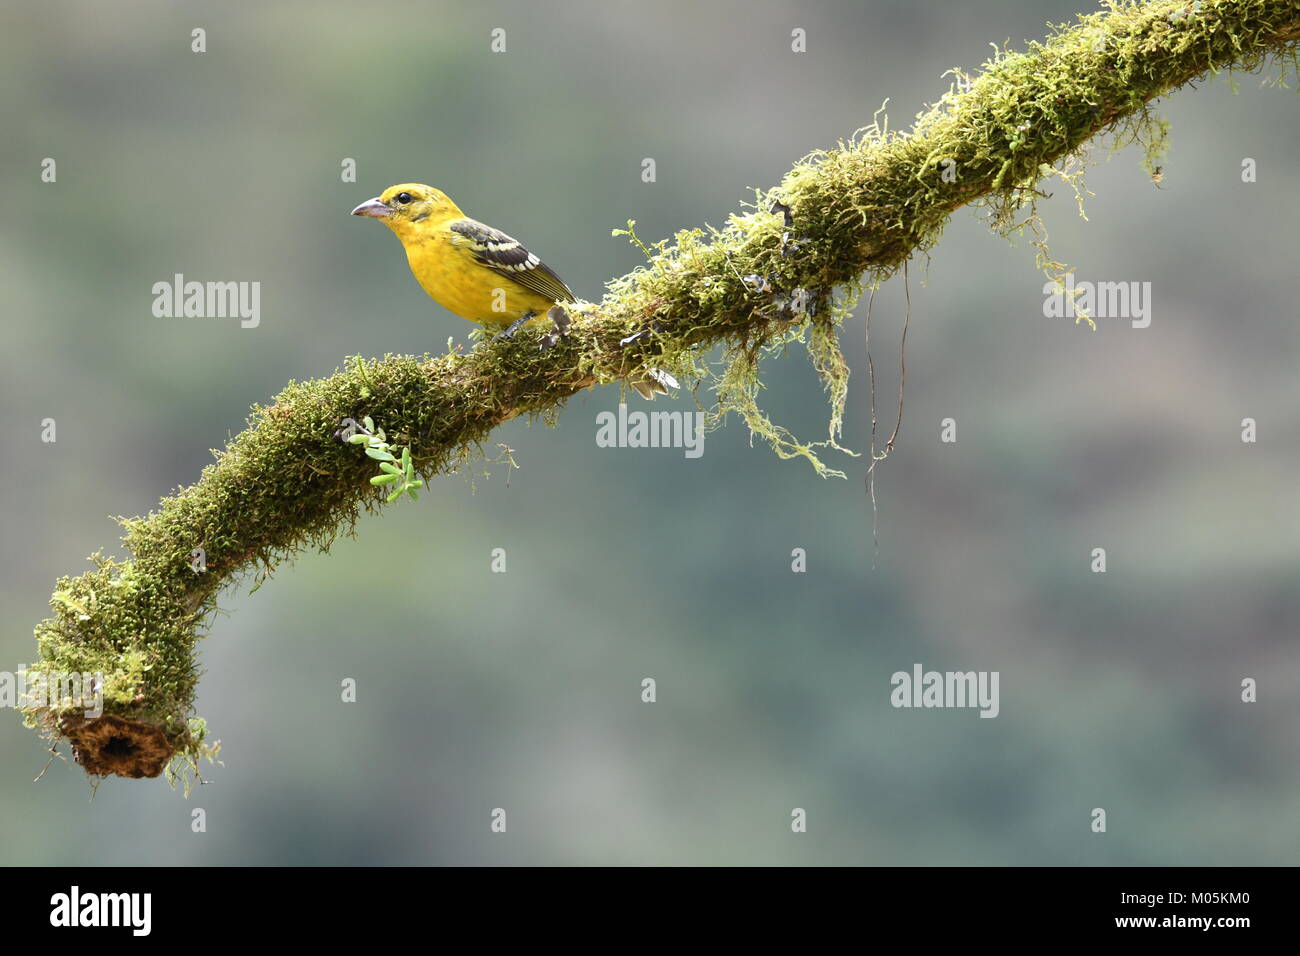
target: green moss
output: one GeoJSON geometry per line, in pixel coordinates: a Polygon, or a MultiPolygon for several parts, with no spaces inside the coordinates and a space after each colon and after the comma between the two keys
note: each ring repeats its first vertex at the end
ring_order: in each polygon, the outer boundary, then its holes
{"type": "Polygon", "coordinates": [[[834,149],[811,153],[721,228],[683,230],[667,242],[641,245],[647,263],[610,284],[602,302],[573,304],[569,332],[545,352],[529,333],[436,357],[354,358],[328,379],[289,384],[270,405],[254,407],[246,430],[232,440],[194,485],[178,490],[147,517],[123,521],[129,562],[94,556],[94,570],[58,582],[49,618],[36,627],[40,671],[102,672],[109,720],[87,723],[48,707],[25,710],[26,721],[56,738],[67,737],[88,772],[156,776],[170,759],[172,780],[216,754],[192,708],[198,677],[194,647],[214,613],[219,589],[246,574],[263,581],[278,563],[307,548],[327,549],[339,533],[352,533],[361,514],[382,508],[385,491],[370,484],[376,469],[360,448],[335,437],[345,420],[372,417],[393,444],[410,448],[414,469],[426,481],[478,459],[494,427],[518,414],[553,422],[569,396],[596,383],[617,382],[650,365],[713,390],[712,425],[734,412],[781,456],[807,459],[822,476],[840,475],[818,457],[838,445],[849,371],[838,346],[838,330],[863,289],[876,287],[937,243],[953,210],[982,202],[996,231],[1008,236],[1028,231],[1041,269],[1054,278],[1067,269],[1052,258],[1035,204],[1044,178],[1060,178],[1083,199],[1081,147],[1099,133],[1114,132],[1116,143],[1137,142],[1154,177],[1167,141],[1165,125],[1149,111],[1152,99],[1208,72],[1257,69],[1274,56],[1282,77],[1295,76],[1300,0],[1167,0],[1147,3],[1116,2],[1018,53],[997,53],[974,79],[953,70],[954,85],[904,133],[891,131],[883,116],[834,149]],[[828,437],[820,442],[804,442],[770,420],[759,406],[761,358],[799,343],[806,347],[831,403],[828,437]],[[195,548],[206,555],[206,570],[191,569],[195,548]]]}

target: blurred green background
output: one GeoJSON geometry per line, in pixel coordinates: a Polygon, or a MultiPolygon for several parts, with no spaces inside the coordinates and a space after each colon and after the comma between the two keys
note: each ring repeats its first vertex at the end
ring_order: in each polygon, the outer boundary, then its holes
{"type": "MultiPolygon", "coordinates": [[[[840,459],[849,481],[825,480],[750,443],[740,422],[708,436],[704,454],[596,448],[596,414],[618,403],[612,386],[573,399],[555,429],[514,421],[499,431],[523,469],[438,480],[424,498],[363,522],[356,537],[283,568],[263,590],[229,592],[203,651],[199,709],[224,747],[188,802],[159,781],[106,780],[93,797],[81,770],[58,762],[34,785],[48,754],[13,712],[0,721],[2,864],[662,863],[1283,864],[1296,859],[1297,717],[1300,347],[1294,289],[1300,101],[1244,75],[1205,82],[1158,105],[1173,130],[1160,189],[1131,148],[1092,170],[1086,224],[1064,188],[1043,206],[1055,251],[1086,279],[1153,283],[1152,327],[1047,319],[1031,248],[992,236],[975,213],[959,211],[929,263],[913,264],[906,409],[900,447],[878,471],[880,551],[874,571],[864,459],[840,459]],[[1001,716],[891,708],[889,676],[914,665],[1001,672],[1001,716]],[[1260,680],[1260,702],[1239,701],[1242,678],[1260,680]],[[1108,810],[1108,833],[1089,833],[1091,808],[1108,810]],[[940,420],[957,418],[957,444],[939,443],[940,420]],[[1108,549],[1108,573],[1089,572],[1092,548],[1108,549]],[[791,808],[808,810],[808,833],[790,833],[791,808]],[[1245,416],[1259,420],[1258,444],[1239,440],[1245,416]],[[342,678],[358,680],[358,703],[340,703],[342,678]],[[491,549],[507,549],[508,573],[490,573],[491,549]],[[509,812],[506,836],[488,829],[494,807],[509,812]],[[1241,183],[1242,157],[1258,160],[1258,183],[1241,183]],[[640,702],[642,678],[658,681],[658,703],[640,702]],[[807,549],[807,573],[790,572],[793,548],[807,549]],[[193,808],[207,811],[207,833],[190,832],[193,808]]],[[[329,375],[347,354],[440,351],[471,328],[433,304],[410,275],[395,237],[347,211],[396,181],[438,184],[471,214],[521,238],[589,299],[640,256],[609,231],[633,217],[646,240],[724,217],[804,154],[864,126],[885,97],[896,128],[943,92],[948,67],[977,68],[995,42],[1022,43],[1085,8],[1067,0],[837,2],[129,4],[53,1],[5,8],[0,39],[3,466],[0,670],[28,664],[54,580],[119,538],[109,515],[142,513],[200,472],[216,448],[289,379],[329,375]],[[262,324],[151,316],[153,282],[186,278],[262,282],[262,324]],[[39,181],[42,158],[57,159],[57,184],[39,181]],[[207,53],[190,52],[192,28],[207,29],[207,53]],[[40,442],[41,419],[57,420],[57,443],[40,442]],[[789,51],[793,28],[806,29],[808,53],[789,51]],[[339,181],[344,157],[357,160],[358,182],[339,181]],[[489,52],[494,27],[506,29],[507,53],[489,52]],[[656,159],[657,182],[641,182],[642,158],[656,159]]],[[[808,361],[796,350],[767,364],[765,408],[801,436],[819,438],[827,410],[808,361]]],[[[892,426],[904,290],[894,281],[878,295],[872,326],[882,420],[892,426]]],[[[854,371],[846,443],[867,447],[861,312],[843,334],[854,371]]]]}

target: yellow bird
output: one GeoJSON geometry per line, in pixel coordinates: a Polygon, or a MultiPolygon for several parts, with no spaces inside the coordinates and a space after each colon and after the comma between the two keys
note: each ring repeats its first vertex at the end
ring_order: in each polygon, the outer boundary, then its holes
{"type": "MultiPolygon", "coordinates": [[[[545,318],[554,304],[575,301],[575,295],[551,268],[509,235],[468,217],[441,190],[422,184],[407,183],[391,186],[380,195],[357,206],[351,214],[379,219],[394,232],[404,247],[412,273],[429,296],[456,315],[511,335],[521,326],[545,318]]],[[[677,385],[665,372],[652,369],[629,383],[647,399],[667,392],[666,385],[677,385]]]]}

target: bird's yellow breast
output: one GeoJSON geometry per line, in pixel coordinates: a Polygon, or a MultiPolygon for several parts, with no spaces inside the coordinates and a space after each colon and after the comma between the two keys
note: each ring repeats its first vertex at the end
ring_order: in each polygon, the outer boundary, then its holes
{"type": "Polygon", "coordinates": [[[401,236],[411,271],[426,293],[446,309],[465,319],[493,326],[504,326],[532,311],[542,319],[554,303],[503,276],[493,273],[474,260],[472,252],[453,244],[451,234],[446,228],[437,228],[418,236],[401,236]]]}

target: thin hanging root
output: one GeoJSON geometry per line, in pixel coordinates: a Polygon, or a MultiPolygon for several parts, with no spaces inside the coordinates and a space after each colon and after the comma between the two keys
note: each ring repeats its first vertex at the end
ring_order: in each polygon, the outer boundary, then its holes
{"type": "Polygon", "coordinates": [[[870,320],[875,296],[878,286],[873,284],[869,297],[864,326],[864,339],[869,377],[870,432],[869,443],[869,450],[871,461],[866,474],[866,484],[872,507],[873,570],[875,569],[879,551],[878,536],[878,510],[874,487],[874,470],[877,459],[875,448],[877,425],[875,382],[874,365],[870,348],[870,320]]]}
{"type": "Polygon", "coordinates": [[[906,376],[906,368],[905,351],[908,330],[910,326],[911,305],[910,294],[910,284],[908,274],[908,265],[905,261],[904,266],[905,297],[906,301],[905,322],[900,344],[900,379],[898,409],[896,424],[886,445],[882,459],[891,452],[898,437],[903,413],[906,376]]]}
{"type": "Polygon", "coordinates": [[[866,482],[872,505],[873,521],[872,535],[873,539],[873,570],[879,553],[878,536],[878,510],[874,487],[874,473],[876,464],[889,456],[899,436],[903,414],[906,377],[906,367],[905,350],[911,312],[910,287],[907,262],[903,267],[904,276],[906,306],[905,321],[900,344],[900,381],[897,420],[892,432],[886,443],[884,452],[878,455],[876,451],[877,416],[876,410],[874,365],[870,349],[870,318],[876,290],[874,286],[869,297],[865,323],[865,339],[869,377],[870,412],[871,420],[869,449],[872,461],[867,470],[866,482]]]}

